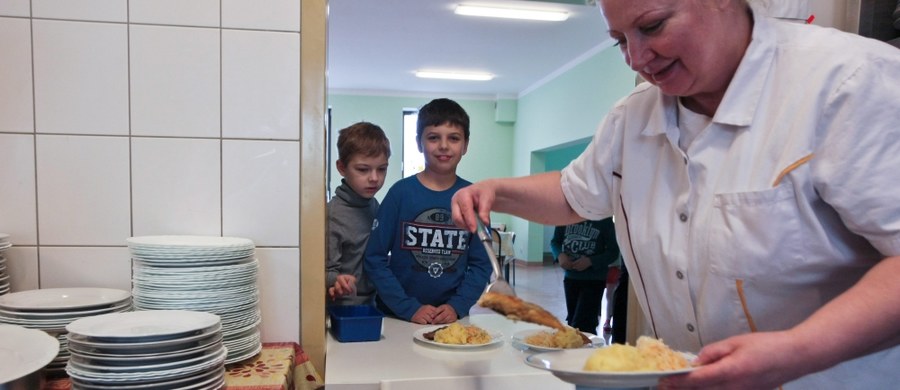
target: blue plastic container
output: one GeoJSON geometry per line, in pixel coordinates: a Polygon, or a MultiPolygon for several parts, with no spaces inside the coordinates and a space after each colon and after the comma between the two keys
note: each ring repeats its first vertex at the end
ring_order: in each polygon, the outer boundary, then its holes
{"type": "Polygon", "coordinates": [[[352,305],[350,306],[331,306],[328,308],[333,336],[340,342],[351,342],[374,341],[380,340],[384,315],[375,307],[371,305],[352,305]]]}

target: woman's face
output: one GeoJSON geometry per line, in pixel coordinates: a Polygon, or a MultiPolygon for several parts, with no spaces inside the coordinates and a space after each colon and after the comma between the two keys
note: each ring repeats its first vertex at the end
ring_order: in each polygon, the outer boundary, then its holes
{"type": "Polygon", "coordinates": [[[618,46],[624,55],[626,63],[646,80],[659,87],[665,94],[686,97],[702,94],[723,94],[742,56],[746,46],[733,31],[728,31],[734,17],[744,11],[735,12],[735,7],[743,8],[742,2],[729,0],[601,0],[601,7],[608,24],[610,36],[617,41],[618,46]]]}

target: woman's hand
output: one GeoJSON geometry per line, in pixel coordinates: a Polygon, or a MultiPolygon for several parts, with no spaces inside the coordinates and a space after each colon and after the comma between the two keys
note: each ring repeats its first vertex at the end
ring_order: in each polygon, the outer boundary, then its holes
{"type": "Polygon", "coordinates": [[[660,380],[659,389],[776,389],[784,383],[801,375],[803,362],[788,332],[763,332],[735,336],[706,346],[699,352],[696,364],[700,366],[689,374],[666,377],[660,380]]]}
{"type": "Polygon", "coordinates": [[[465,229],[470,232],[477,231],[477,223],[475,218],[479,218],[487,225],[490,220],[490,211],[496,196],[494,187],[490,186],[490,181],[483,181],[465,187],[457,191],[454,195],[451,201],[451,213],[453,221],[456,225],[465,229]]]}

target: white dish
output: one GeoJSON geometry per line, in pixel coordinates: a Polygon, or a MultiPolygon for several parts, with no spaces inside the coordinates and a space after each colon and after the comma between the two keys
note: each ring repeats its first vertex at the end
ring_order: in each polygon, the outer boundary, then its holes
{"type": "Polygon", "coordinates": [[[489,330],[485,329],[491,335],[491,341],[485,344],[474,345],[466,344],[445,344],[426,339],[424,336],[425,333],[431,332],[446,326],[442,325],[440,326],[435,326],[419,329],[415,331],[413,337],[417,341],[429,345],[450,349],[458,349],[462,350],[471,349],[478,349],[497,345],[503,342],[503,334],[499,332],[490,332],[489,330]]]}
{"type": "Polygon", "coordinates": [[[196,334],[206,334],[221,327],[219,316],[203,312],[180,310],[162,310],[158,311],[141,311],[106,314],[79,319],[66,326],[70,340],[83,340],[136,342],[158,340],[170,340],[196,334]]]}
{"type": "Polygon", "coordinates": [[[161,247],[180,246],[205,248],[216,247],[245,247],[254,245],[253,241],[249,239],[237,237],[202,236],[188,235],[160,235],[158,236],[145,236],[131,237],[126,240],[129,246],[142,247],[161,247]]]}
{"type": "MultiPolygon", "coordinates": [[[[529,337],[540,332],[555,332],[555,330],[547,329],[534,329],[532,330],[524,330],[514,333],[512,337],[512,341],[519,344],[524,347],[540,352],[544,352],[561,350],[564,348],[550,347],[527,343],[525,340],[529,337]]],[[[588,333],[582,332],[587,338],[591,340],[591,343],[583,345],[583,348],[591,348],[605,345],[605,341],[601,337],[588,333]]]]}
{"type": "MultiPolygon", "coordinates": [[[[525,358],[525,363],[533,367],[549,371],[554,375],[566,382],[581,386],[592,387],[643,387],[656,386],[660,378],[667,376],[687,373],[695,369],[693,367],[685,369],[669,371],[637,372],[598,372],[586,371],[582,368],[588,359],[597,349],[582,348],[538,353],[525,358]]],[[[696,358],[693,354],[684,353],[685,357],[690,361],[696,358]]]]}
{"type": "Polygon", "coordinates": [[[13,293],[0,297],[0,308],[11,310],[40,311],[69,311],[80,308],[96,308],[101,306],[112,305],[131,298],[131,293],[125,290],[102,288],[52,288],[50,289],[42,289],[30,290],[13,293]]]}
{"type": "Polygon", "coordinates": [[[39,370],[46,366],[55,358],[59,351],[59,343],[57,339],[40,330],[30,329],[14,325],[0,324],[0,384],[7,383],[26,376],[39,370]]]}

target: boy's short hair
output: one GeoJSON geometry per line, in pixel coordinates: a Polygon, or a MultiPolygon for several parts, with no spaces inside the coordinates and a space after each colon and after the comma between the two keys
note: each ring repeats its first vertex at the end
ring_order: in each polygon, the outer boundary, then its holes
{"type": "Polygon", "coordinates": [[[356,155],[361,155],[365,157],[375,157],[384,154],[388,159],[391,155],[390,143],[383,130],[377,125],[367,122],[358,122],[339,131],[339,136],[337,141],[338,155],[338,159],[344,163],[349,163],[350,158],[356,155]]]}
{"type": "Polygon", "coordinates": [[[418,113],[416,136],[420,140],[426,126],[438,126],[447,123],[452,125],[461,127],[464,132],[465,140],[468,141],[470,136],[469,122],[469,117],[464,109],[455,101],[445,98],[435,99],[421,107],[418,113]]]}

